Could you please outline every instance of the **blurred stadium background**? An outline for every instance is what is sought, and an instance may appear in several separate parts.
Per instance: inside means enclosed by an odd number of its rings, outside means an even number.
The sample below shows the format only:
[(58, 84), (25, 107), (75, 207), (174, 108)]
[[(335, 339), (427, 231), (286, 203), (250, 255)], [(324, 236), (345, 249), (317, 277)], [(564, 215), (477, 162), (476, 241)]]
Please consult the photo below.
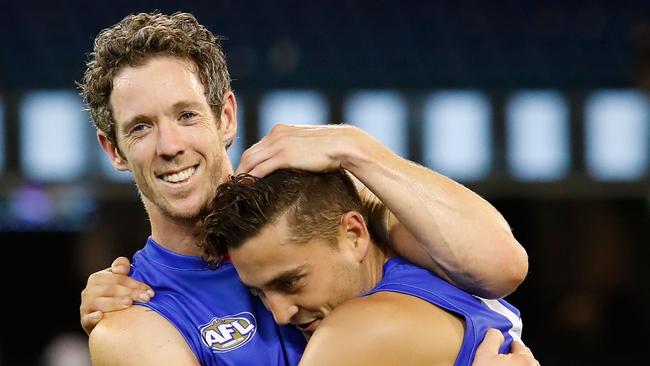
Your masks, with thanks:
[(84, 365), (85, 336), (78, 325), (79, 294), (89, 273), (105, 267), (118, 255), (129, 256), (142, 245), (149, 228), (130, 177), (114, 173), (95, 142), (94, 131), (75, 89), (95, 34), (133, 12), (158, 10), (169, 13), (179, 10), (193, 12), (202, 24), (226, 38), (223, 42), (240, 108), (240, 134), (231, 152), (235, 165), (242, 150), (260, 138), (275, 123), (348, 122), (368, 130), (396, 152), (457, 179), (487, 198), (502, 212), (531, 257), (529, 279), (508, 299), (523, 311), (524, 339), (544, 365), (646, 365), (645, 348), (650, 330), (650, 270), (646, 263), (650, 257), (650, 100), (650, 1), (536, 2), (502, 1), (365, 1), (333, 2), (274, 1), (207, 1), (175, 2), (65, 0), (57, 2), (3, 2), (0, 26), (0, 235), (5, 313), (0, 349), (0, 365)]

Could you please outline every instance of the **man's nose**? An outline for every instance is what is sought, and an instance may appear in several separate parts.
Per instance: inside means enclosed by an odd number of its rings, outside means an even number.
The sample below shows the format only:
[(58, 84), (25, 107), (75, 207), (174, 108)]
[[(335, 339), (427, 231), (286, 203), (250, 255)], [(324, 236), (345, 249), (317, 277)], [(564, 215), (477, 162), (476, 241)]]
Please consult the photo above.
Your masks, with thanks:
[(289, 298), (280, 294), (266, 294), (266, 302), (269, 309), (272, 313), (277, 324), (284, 325), (289, 323), (292, 318), (298, 311), (298, 306), (293, 303)]
[(158, 155), (167, 158), (172, 158), (182, 153), (185, 147), (184, 142), (184, 138), (180, 129), (173, 121), (167, 120), (162, 120), (157, 126), (158, 133), (157, 146), (157, 151)]

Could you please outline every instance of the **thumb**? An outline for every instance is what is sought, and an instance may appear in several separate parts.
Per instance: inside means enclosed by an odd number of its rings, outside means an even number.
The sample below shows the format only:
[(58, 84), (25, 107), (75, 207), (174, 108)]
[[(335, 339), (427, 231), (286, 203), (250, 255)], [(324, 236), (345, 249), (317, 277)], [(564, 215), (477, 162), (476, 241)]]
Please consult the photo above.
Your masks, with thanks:
[(128, 275), (130, 271), (130, 261), (125, 257), (118, 257), (118, 258), (114, 260), (111, 266), (111, 272), (115, 274), (124, 275)]
[(500, 346), (504, 342), (504, 338), (503, 334), (499, 331), (493, 328), (488, 330), (483, 340), (477, 349), (476, 354), (477, 357), (482, 356), (484, 357), (495, 356), (498, 354)]
[(92, 313), (84, 315), (81, 319), (81, 323), (82, 327), (87, 334), (87, 335), (91, 335), (90, 334), (95, 327), (99, 322), (103, 316), (103, 312), (97, 311)]

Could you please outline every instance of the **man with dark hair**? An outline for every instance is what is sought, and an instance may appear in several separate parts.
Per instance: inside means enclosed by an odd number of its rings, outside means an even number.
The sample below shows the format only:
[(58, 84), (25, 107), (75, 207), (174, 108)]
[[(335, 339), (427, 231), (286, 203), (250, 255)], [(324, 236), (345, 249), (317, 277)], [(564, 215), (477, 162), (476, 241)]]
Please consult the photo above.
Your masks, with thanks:
[[(116, 169), (131, 172), (150, 220), (151, 236), (144, 248), (135, 255), (129, 277), (129, 261), (119, 258), (112, 270), (92, 274), (82, 295), (82, 323), (89, 333), (106, 311), (123, 310), (106, 314), (90, 335), (91, 354), (94, 364), (121, 365), (165, 364), (175, 365), (212, 364), (297, 364), (305, 340), (293, 327), (278, 327), (264, 307), (238, 280), (232, 265), (227, 263), (214, 270), (202, 261), (195, 230), (215, 194), (217, 186), (233, 173), (225, 150), (237, 132), (237, 106), (218, 39), (186, 12), (169, 16), (155, 13), (130, 15), (97, 37), (81, 87), (97, 129), (98, 141)], [(389, 211), (378, 220), (391, 244), (399, 252), (463, 288), (483, 296), (500, 296), (510, 292), (520, 284), (527, 272), (527, 255), (512, 235), (501, 215), (488, 203), (454, 181), (398, 157), (361, 130), (348, 126), (307, 127), (278, 125), (267, 137), (244, 153), (238, 171), (263, 176), (280, 167), (324, 171), (343, 167), (378, 196)], [(147, 282), (157, 293), (147, 304), (146, 286), (138, 281)], [(133, 298), (144, 301), (130, 308)]]
[(399, 257), (384, 243), (379, 242), (367, 227), (368, 214), (346, 172), (316, 173), (291, 170), (278, 170), (262, 179), (246, 175), (240, 175), (221, 185), (202, 226), (202, 245), (213, 261), (229, 255), (243, 283), (262, 300), (279, 324), (293, 324), (306, 334), (313, 335), (302, 359), (301, 365), (470, 365), (478, 345), (489, 328), (500, 329), (506, 340), (501, 351), (509, 352), (511, 342), (521, 337), (521, 322), (518, 311), (505, 301), (480, 299), (458, 289), (431, 273)]

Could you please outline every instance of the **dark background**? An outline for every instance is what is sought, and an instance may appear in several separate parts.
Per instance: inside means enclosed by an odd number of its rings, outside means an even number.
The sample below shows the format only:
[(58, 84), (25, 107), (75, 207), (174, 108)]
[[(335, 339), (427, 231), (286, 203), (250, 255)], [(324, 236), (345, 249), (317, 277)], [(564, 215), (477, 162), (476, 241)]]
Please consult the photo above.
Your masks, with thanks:
[[(255, 127), (257, 102), (266, 91), (278, 88), (306, 88), (320, 90), (331, 100), (332, 121), (340, 123), (342, 101), (350, 90), (392, 88), (414, 98), (435, 89), (471, 88), (486, 91), (494, 105), (495, 147), (493, 170), (484, 180), (466, 183), (501, 210), (530, 256), (530, 272), (525, 283), (507, 299), (522, 310), (525, 340), (543, 365), (639, 365), (647, 363), (644, 348), (648, 343), (650, 294), (648, 260), (650, 256), (650, 181), (647, 175), (630, 182), (603, 182), (590, 178), (584, 166), (581, 104), (590, 91), (604, 89), (646, 89), (650, 84), (650, 1), (536, 2), (504, 1), (359, 1), (337, 2), (276, 1), (218, 1), (174, 2), (120, 1), (96, 2), (71, 1), (47, 2), (5, 2), (0, 8), (0, 94), (5, 106), (6, 168), (0, 179), (0, 209), (16, 189), (33, 184), (47, 191), (67, 186), (81, 187), (91, 204), (85, 214), (66, 224), (20, 225), (0, 215), (5, 321), (0, 337), (0, 365), (50, 364), (42, 352), (62, 334), (82, 335), (78, 320), (79, 295), (89, 274), (106, 266), (118, 255), (129, 256), (143, 244), (149, 229), (135, 189), (129, 184), (110, 182), (91, 171), (79, 181), (64, 183), (31, 182), (21, 171), (19, 141), (19, 102), (31, 90), (72, 88), (82, 78), (86, 56), (97, 33), (132, 12), (159, 10), (168, 13), (179, 10), (191, 12), (214, 33), (225, 36), (224, 45), (236, 91), (247, 103), (245, 125)], [(504, 162), (502, 109), (505, 97), (517, 89), (549, 89), (561, 91), (568, 98), (571, 111), (572, 146), (571, 171), (565, 178), (550, 183), (518, 182), (507, 175)], [(422, 153), (416, 145), (410, 151), (410, 158), (419, 162)], [(245, 143), (255, 142), (254, 128), (247, 128)], [(412, 123), (406, 126), (413, 141), (419, 130)]]

